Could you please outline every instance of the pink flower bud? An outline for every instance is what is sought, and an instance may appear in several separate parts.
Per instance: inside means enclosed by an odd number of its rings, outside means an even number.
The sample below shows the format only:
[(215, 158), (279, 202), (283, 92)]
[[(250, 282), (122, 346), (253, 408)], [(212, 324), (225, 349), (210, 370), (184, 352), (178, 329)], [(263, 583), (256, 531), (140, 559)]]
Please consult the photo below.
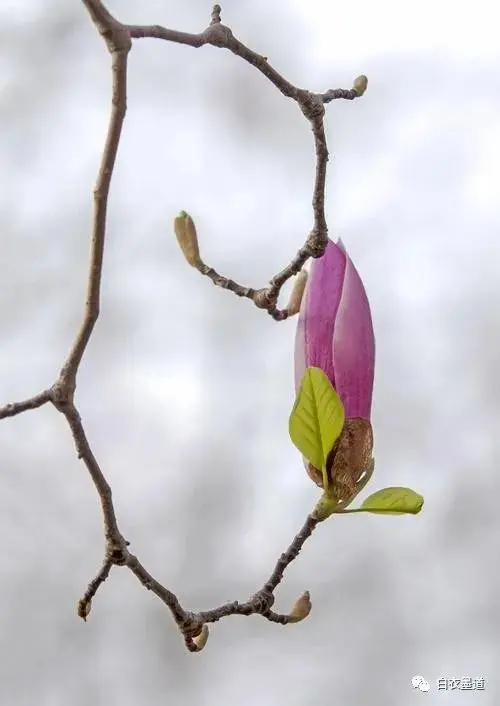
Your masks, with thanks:
[(374, 377), (375, 343), (370, 308), (364, 287), (358, 273), (340, 241), (336, 244), (329, 240), (323, 257), (313, 260), (301, 305), (297, 328), (295, 350), (295, 385), (299, 388), (306, 367), (312, 366), (321, 368), (329, 378), (344, 404), (346, 419), (360, 417), (370, 421)]
[[(313, 260), (301, 304), (295, 342), (295, 384), (298, 391), (306, 367), (318, 367), (324, 371), (343, 402), (345, 413), (344, 427), (329, 456), (326, 467), (329, 493), (339, 500), (347, 502), (355, 496), (361, 476), (372, 468), (373, 435), (370, 421), (374, 376), (375, 344), (370, 309), (365, 290), (358, 273), (340, 241), (336, 244), (329, 240), (323, 257)], [(304, 458), (307, 473), (316, 484), (323, 488), (323, 473)]]

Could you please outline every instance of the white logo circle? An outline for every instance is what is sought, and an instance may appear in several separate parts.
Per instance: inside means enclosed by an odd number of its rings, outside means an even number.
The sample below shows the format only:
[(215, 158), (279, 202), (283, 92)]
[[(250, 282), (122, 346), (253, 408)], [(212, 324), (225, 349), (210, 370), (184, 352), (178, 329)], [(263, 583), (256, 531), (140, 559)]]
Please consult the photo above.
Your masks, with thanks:
[(428, 683), (423, 676), (417, 675), (412, 678), (411, 683), (412, 687), (415, 689), (419, 689), (424, 692), (429, 691), (430, 687), (429, 681)]

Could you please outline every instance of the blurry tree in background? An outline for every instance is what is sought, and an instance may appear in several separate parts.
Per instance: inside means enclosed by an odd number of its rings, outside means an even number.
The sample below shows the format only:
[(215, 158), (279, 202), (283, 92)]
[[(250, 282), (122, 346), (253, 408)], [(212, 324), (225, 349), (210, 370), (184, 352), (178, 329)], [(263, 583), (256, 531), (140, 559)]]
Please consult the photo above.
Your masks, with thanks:
[[(499, 520), (496, 512), (499, 409), (498, 260), (498, 116), (500, 90), (495, 35), (485, 23), (486, 1), (453, 13), (453, 23), (430, 2), (404, 8), (411, 21), (382, 1), (374, 15), (363, 1), (345, 9), (327, 4), (230, 2), (223, 17), (239, 37), (296, 84), (316, 90), (350, 83), (356, 74), (367, 73), (371, 86), (362, 103), (332, 103), (326, 122), (331, 154), (327, 217), (331, 233), (342, 236), (361, 271), (370, 296), (378, 347), (373, 417), (378, 484), (414, 485), (427, 497), (422, 518), (334, 518), (319, 530), (289, 572), (276, 600), (286, 608), (308, 587), (315, 607), (308, 621), (284, 629), (255, 618), (220, 621), (200, 658), (187, 655), (162, 603), (148, 600), (130, 573), (117, 570), (101, 589), (86, 626), (74, 616), (74, 604), (102, 557), (100, 507), (62, 419), (49, 405), (0, 424), (2, 525), (5, 547), (1, 571), (0, 680), (4, 702), (19, 704), (184, 703), (316, 703), (405, 704), (422, 697), (410, 687), (413, 674), (424, 674), (435, 690), (438, 677), (487, 679), (481, 703), (497, 703), (500, 690), (496, 673)], [(252, 305), (218, 289), (185, 266), (171, 233), (171, 220), (183, 206), (195, 216), (209, 263), (243, 282), (264, 283), (302, 243), (310, 227), (310, 190), (314, 166), (311, 138), (300, 113), (249, 65), (209, 46), (198, 50), (146, 39), (135, 44), (130, 59), (128, 111), (111, 192), (100, 318), (79, 372), (78, 404), (89, 439), (113, 489), (121, 529), (152, 573), (177, 590), (181, 602), (196, 611), (252, 593), (262, 583), (317, 496), (287, 435), (287, 420), (293, 397), (293, 320), (278, 325)], [(52, 384), (81, 320), (91, 222), (91, 194), (107, 124), (110, 84), (108, 56), (81, 3), (24, 1), (0, 8), (2, 214), (0, 400), (20, 399)], [(204, 26), (210, 8), (204, 2), (123, 2), (109, 5), (122, 22), (157, 23), (195, 32)], [(457, 697), (450, 691), (438, 694), (444, 702)]]

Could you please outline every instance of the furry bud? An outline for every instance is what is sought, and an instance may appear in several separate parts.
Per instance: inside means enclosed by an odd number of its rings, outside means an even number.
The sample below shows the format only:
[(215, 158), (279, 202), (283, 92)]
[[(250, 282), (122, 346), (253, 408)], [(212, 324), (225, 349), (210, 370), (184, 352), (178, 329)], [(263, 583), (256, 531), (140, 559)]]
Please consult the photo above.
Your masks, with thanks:
[(192, 218), (185, 211), (181, 211), (179, 215), (175, 219), (174, 224), (174, 228), (178, 243), (188, 263), (193, 267), (198, 268), (202, 263), (200, 256), (196, 229)]
[(294, 285), (291, 293), (287, 307), (288, 315), (292, 316), (299, 313), (303, 295), (307, 281), (307, 270), (301, 270), (295, 279)]
[(299, 599), (297, 599), (289, 616), (290, 622), (295, 623), (299, 622), (305, 619), (309, 614), (311, 610), (312, 605), (310, 599), (310, 595), (308, 591), (305, 591)]
[(356, 92), (358, 96), (362, 96), (367, 88), (368, 80), (365, 75), (360, 75), (354, 80), (353, 84), (353, 88)]
[(197, 652), (201, 651), (205, 646), (207, 642), (209, 635), (209, 630), (207, 624), (204, 624), (201, 631), (197, 636), (192, 638), (194, 644), (195, 644)]

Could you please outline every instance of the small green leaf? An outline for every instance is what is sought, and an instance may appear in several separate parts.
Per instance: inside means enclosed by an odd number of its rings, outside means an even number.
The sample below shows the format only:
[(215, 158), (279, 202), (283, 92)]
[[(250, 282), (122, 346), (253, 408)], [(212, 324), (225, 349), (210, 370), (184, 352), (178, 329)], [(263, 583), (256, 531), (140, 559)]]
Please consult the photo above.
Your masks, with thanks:
[(340, 435), (344, 425), (345, 415), (342, 402), (325, 373), (318, 367), (309, 367), (305, 371), (297, 397), (289, 419), (289, 433), (292, 441), (305, 458), (312, 463), (315, 468), (324, 469), (326, 465), (326, 460), (336, 440)]
[(379, 514), (418, 514), (422, 508), (424, 501), (424, 497), (409, 488), (399, 487), (389, 487), (378, 491), (366, 498), (360, 508), (344, 511), (347, 512), (369, 512)]

